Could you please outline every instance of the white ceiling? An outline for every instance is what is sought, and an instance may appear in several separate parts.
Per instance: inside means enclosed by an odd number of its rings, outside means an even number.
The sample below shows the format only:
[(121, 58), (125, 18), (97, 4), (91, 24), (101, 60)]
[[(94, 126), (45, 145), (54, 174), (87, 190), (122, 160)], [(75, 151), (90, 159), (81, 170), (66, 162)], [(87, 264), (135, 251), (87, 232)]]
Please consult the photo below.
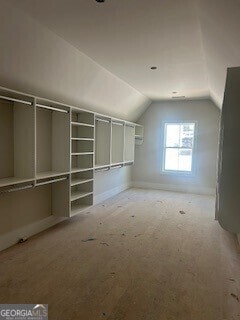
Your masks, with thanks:
[[(200, 98), (211, 96), (219, 106), (221, 105), (227, 66), (240, 66), (240, 0), (116, 0), (107, 0), (103, 3), (98, 3), (94, 0), (8, 0), (23, 10), (101, 65), (142, 93), (153, 100), (171, 99), (175, 90), (179, 96), (186, 96), (187, 99)], [(157, 66), (158, 69), (154, 71), (150, 70), (150, 66)]]

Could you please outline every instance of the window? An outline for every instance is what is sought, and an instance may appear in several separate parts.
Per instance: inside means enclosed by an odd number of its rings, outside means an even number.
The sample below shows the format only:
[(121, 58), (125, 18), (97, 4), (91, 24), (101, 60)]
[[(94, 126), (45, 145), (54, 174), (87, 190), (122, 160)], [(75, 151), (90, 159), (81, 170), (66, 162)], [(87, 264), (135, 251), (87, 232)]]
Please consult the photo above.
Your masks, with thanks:
[(164, 159), (163, 168), (164, 171), (175, 171), (180, 172), (191, 173), (193, 166), (193, 155), (194, 139), (195, 123), (166, 123), (165, 126), (164, 152), (163, 159)]

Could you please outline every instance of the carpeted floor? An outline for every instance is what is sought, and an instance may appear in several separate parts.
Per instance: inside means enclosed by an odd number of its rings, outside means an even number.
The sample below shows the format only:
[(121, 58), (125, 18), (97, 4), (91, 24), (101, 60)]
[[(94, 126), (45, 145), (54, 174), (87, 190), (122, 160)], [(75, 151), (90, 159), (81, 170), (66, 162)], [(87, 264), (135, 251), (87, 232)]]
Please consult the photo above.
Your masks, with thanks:
[(112, 198), (84, 213), (60, 224), (30, 239), (26, 242), (8, 249), (0, 253), (0, 303), (45, 303), (49, 305), (49, 320), (95, 320), (99, 319), (118, 320), (223, 320), (240, 319), (240, 251), (235, 237), (222, 229), (214, 219), (214, 197), (150, 190), (130, 189)]

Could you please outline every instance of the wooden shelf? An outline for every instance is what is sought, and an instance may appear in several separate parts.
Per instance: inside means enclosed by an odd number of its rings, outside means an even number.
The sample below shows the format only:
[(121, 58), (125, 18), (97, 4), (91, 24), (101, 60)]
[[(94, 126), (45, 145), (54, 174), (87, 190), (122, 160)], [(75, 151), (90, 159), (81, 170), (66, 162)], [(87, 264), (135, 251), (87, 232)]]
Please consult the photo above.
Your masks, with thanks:
[(18, 184), (29, 182), (35, 181), (34, 180), (34, 178), (28, 178), (28, 179), (13, 177), (8, 177), (10, 178), (6, 178), (0, 179), (0, 187), (2, 187)]
[(94, 129), (94, 125), (92, 124), (83, 123), (77, 122), (72, 122), (70, 123), (74, 126), (80, 126), (93, 127)]
[(88, 167), (90, 168), (73, 168), (71, 169), (71, 173), (75, 173), (82, 172), (90, 170), (91, 170), (95, 169), (92, 167)]
[(73, 186), (77, 185), (82, 184), (93, 181), (93, 179), (89, 179), (77, 178), (73, 178), (75, 179), (71, 179), (71, 186)]
[(72, 137), (71, 140), (76, 141), (94, 141), (94, 139), (92, 138), (76, 138)]
[(92, 155), (95, 153), (93, 152), (77, 152), (75, 153), (71, 153), (72, 156), (86, 155)]
[(59, 172), (53, 171), (50, 171), (46, 172), (41, 172), (36, 174), (36, 178), (37, 180), (50, 178), (53, 177), (61, 176), (69, 174), (69, 172)]
[(83, 198), (92, 194), (94, 193), (92, 192), (87, 192), (77, 191), (73, 191), (71, 194), (71, 201), (73, 201)]
[(79, 204), (72, 206), (71, 211), (71, 216), (73, 216), (91, 207), (91, 205), (89, 205), (81, 204), (82, 205)]

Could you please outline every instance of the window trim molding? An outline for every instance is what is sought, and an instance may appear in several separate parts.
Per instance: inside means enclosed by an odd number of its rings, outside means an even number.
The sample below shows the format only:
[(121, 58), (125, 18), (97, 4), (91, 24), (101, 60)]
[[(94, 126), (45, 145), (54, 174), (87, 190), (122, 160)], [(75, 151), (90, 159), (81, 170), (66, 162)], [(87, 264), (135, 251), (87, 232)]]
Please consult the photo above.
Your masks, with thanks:
[[(162, 156), (162, 160), (161, 173), (167, 175), (172, 175), (176, 176), (176, 175), (188, 177), (192, 177), (196, 176), (196, 149), (197, 140), (196, 138), (197, 134), (198, 124), (196, 120), (187, 120), (185, 121), (181, 120), (179, 120), (174, 121), (163, 121), (163, 142), (162, 146), (163, 146)], [(195, 124), (194, 128), (194, 135), (192, 153), (192, 169), (191, 171), (165, 170), (165, 164), (166, 144), (166, 126), (169, 124), (188, 124), (191, 123)], [(176, 149), (181, 149), (181, 148), (173, 147), (171, 148)], [(186, 148), (182, 148), (183, 149), (188, 149)]]

